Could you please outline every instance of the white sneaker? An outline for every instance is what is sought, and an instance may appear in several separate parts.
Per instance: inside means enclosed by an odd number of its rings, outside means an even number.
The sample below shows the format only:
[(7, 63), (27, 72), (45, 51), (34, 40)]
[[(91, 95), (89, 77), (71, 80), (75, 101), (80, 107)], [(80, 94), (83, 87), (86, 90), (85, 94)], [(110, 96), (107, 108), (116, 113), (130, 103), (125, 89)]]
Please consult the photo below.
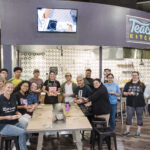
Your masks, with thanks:
[(28, 140), (27, 139), (26, 145), (29, 146), (31, 145), (30, 141)]
[(12, 150), (16, 150), (15, 144), (12, 149)]

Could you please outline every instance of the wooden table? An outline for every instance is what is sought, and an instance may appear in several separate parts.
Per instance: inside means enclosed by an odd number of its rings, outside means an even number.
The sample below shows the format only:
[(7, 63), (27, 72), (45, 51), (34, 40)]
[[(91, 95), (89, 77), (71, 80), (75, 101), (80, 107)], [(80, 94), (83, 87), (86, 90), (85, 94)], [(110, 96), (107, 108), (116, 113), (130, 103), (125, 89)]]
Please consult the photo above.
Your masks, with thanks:
[(32, 118), (29, 123), (27, 128), (27, 132), (32, 133), (39, 133), (38, 141), (37, 150), (42, 150), (43, 138), (44, 133), (48, 131), (48, 132), (57, 131), (72, 131), (74, 142), (76, 142), (78, 150), (82, 150), (82, 144), (81, 139), (80, 130), (91, 130), (92, 128), (88, 120), (78, 106), (78, 105), (75, 104), (71, 105), (70, 110), (69, 117), (65, 116), (65, 119), (62, 121), (58, 121), (55, 119), (55, 115), (60, 111), (63, 111), (65, 115), (65, 104), (59, 103), (56, 105), (46, 105), (42, 104), (38, 106), (38, 107), (34, 112)]

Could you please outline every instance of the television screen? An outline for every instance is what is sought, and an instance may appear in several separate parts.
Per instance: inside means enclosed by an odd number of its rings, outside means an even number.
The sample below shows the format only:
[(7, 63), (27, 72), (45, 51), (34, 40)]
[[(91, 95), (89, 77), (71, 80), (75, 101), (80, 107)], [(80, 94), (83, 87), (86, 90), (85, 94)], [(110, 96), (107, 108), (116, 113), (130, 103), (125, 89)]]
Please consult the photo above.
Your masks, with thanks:
[(76, 32), (77, 24), (77, 10), (73, 9), (55, 9), (43, 8), (39, 8), (37, 9), (38, 17), (38, 31), (41, 32)]

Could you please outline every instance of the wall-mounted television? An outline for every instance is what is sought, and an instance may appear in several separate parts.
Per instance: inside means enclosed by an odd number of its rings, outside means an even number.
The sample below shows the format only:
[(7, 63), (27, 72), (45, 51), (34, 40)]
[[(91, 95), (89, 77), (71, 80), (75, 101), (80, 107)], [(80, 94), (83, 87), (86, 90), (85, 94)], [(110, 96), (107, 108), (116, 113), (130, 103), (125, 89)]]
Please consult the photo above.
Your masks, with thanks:
[(75, 9), (57, 9), (43, 8), (39, 8), (37, 9), (38, 19), (38, 31), (41, 32), (66, 32), (70, 33), (78, 31), (77, 30), (77, 10)]

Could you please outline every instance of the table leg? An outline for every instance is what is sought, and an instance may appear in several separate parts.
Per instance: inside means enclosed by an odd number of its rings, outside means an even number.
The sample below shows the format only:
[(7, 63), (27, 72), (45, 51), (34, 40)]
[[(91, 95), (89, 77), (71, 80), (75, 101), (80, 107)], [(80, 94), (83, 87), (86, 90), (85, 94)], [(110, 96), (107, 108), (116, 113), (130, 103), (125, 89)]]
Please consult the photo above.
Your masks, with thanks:
[(121, 118), (121, 123), (123, 127), (123, 112), (122, 105), (122, 101), (120, 99), (120, 106)]
[(44, 133), (39, 133), (38, 139), (37, 150), (42, 150), (43, 143), (43, 139)]
[(72, 132), (73, 136), (73, 140), (76, 144), (78, 150), (82, 150), (82, 146), (81, 135), (79, 130), (75, 131)]

